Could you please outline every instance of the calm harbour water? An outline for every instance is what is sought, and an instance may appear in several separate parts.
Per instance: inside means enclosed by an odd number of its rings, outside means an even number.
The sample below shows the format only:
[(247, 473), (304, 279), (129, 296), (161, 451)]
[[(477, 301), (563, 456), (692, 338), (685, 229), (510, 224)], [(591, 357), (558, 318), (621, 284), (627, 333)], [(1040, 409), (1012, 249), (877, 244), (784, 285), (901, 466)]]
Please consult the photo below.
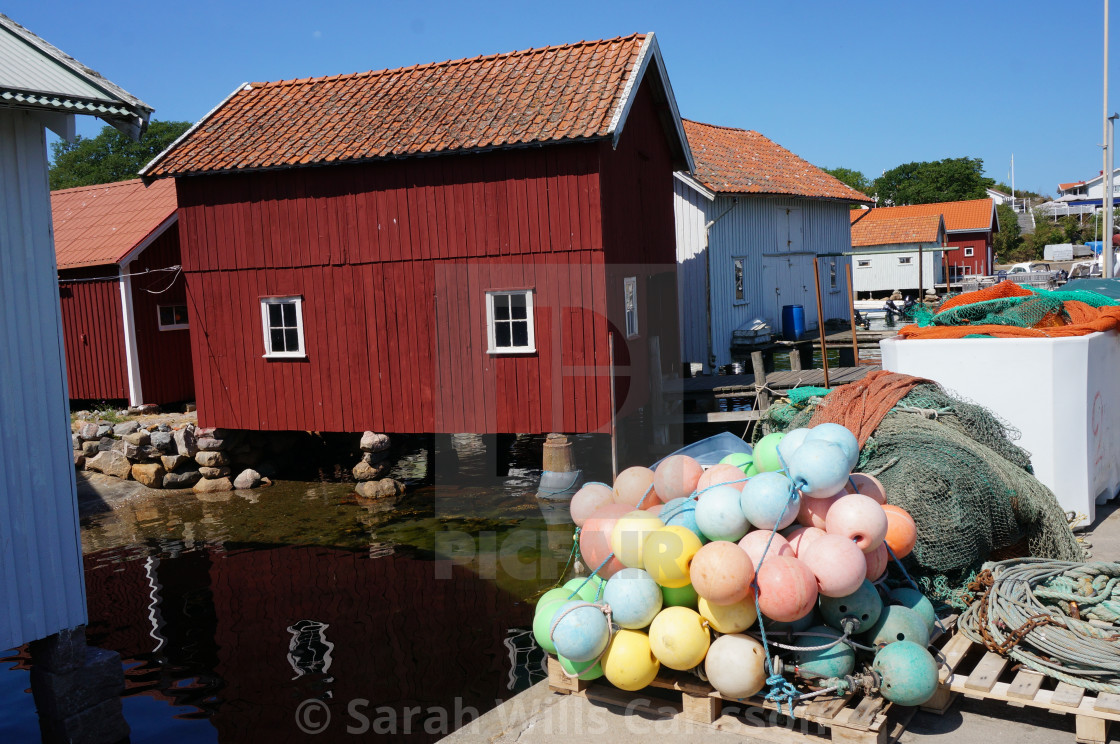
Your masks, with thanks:
[[(534, 498), (539, 471), (516, 469), (504, 480), (486, 476), (486, 458), (466, 451), (448, 486), (439, 480), (414, 487), (395, 506), (360, 504), (347, 484), (283, 482), (245, 498), (229, 494), (203, 499), (189, 493), (163, 493), (82, 517), (89, 616), (88, 642), (121, 653), (127, 685), (122, 701), (134, 744), (178, 742), (323, 742), (356, 740), (345, 729), (365, 725), (396, 740), (433, 741), (543, 677), (542, 655), (531, 639), (532, 596), (554, 583), (570, 555), (573, 529), (563, 510), (556, 511)], [(38, 723), (31, 695), (27, 652), (0, 653), (0, 739), (13, 742), (38, 741)], [(322, 735), (302, 733), (296, 716), (308, 699), (325, 707), (332, 720)], [(540, 464), (539, 440), (515, 457), (515, 465)], [(321, 712), (307, 720), (322, 722)]]

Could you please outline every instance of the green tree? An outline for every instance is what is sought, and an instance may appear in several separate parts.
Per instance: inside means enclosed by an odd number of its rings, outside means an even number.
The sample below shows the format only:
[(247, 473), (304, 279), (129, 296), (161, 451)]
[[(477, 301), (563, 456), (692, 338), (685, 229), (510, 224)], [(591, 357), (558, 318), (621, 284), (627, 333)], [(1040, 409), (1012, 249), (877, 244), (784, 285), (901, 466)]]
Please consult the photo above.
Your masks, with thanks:
[(73, 142), (59, 141), (51, 144), (52, 162), (49, 172), (50, 186), (52, 190), (120, 181), (136, 178), (139, 170), (191, 126), (189, 121), (152, 121), (143, 137), (136, 142), (112, 127), (106, 125), (95, 138), (77, 137)]
[[(1015, 190), (1014, 195), (1017, 198), (1048, 198), (1047, 196), (1028, 190), (1021, 188)], [(992, 187), (998, 190), (1009, 195), (1012, 194), (1012, 187), (1003, 182), (998, 182)]]
[(822, 168), (823, 171), (831, 175), (852, 188), (864, 194), (869, 194), (872, 187), (872, 182), (860, 171), (838, 166), (837, 168)]
[(983, 176), (983, 162), (981, 158), (948, 158), (940, 161), (905, 163), (887, 171), (874, 181), (873, 188), (881, 204), (900, 205), (929, 203), (984, 198), (986, 189), (994, 185), (994, 180)]
[(1009, 256), (1016, 255), (1023, 241), (1020, 228), (1015, 211), (1009, 205), (1000, 204), (996, 206), (1000, 231), (993, 236), (993, 247), (998, 261), (1005, 263), (1010, 262)]

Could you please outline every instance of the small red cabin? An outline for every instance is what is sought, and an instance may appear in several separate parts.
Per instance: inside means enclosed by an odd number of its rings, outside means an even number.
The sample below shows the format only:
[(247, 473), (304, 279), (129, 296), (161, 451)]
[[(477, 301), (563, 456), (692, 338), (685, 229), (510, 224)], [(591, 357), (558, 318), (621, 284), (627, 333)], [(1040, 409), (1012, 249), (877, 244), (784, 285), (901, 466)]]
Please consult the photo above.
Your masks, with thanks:
[(651, 383), (678, 349), (672, 173), (691, 166), (691, 158), (660, 51), (652, 33), (383, 71), (242, 86), (140, 173), (147, 179), (176, 178), (200, 425), (239, 429), (339, 431), (526, 433), (606, 431), (612, 420), (610, 346), (614, 341), (615, 410), (626, 417), (649, 403)]
[(147, 187), (140, 179), (54, 191), (51, 197), (69, 396), (71, 400), (127, 400), (130, 405), (163, 404), (192, 400), (194, 393), (185, 286), (181, 271), (178, 219), (175, 190), (171, 182), (157, 182)]

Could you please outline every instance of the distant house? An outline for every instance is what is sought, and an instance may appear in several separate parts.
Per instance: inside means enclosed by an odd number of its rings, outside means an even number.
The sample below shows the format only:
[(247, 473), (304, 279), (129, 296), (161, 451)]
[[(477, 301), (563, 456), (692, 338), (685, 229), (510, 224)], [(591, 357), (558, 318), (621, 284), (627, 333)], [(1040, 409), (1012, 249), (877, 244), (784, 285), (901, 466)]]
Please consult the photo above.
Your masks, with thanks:
[(730, 363), (734, 331), (750, 326), (753, 319), (762, 318), (779, 333), (782, 309), (786, 305), (803, 305), (809, 328), (817, 327), (817, 304), (813, 270), (814, 256), (828, 254), (820, 265), (824, 319), (847, 317), (847, 295), (844, 270), (851, 245), (848, 212), (852, 203), (871, 203), (870, 199), (757, 132), (685, 120), (684, 125), (697, 167), (691, 172), (677, 172), (674, 184), (682, 360), (703, 363), (709, 368)]
[[(80, 113), (96, 116), (135, 138), (145, 131), (152, 108), (5, 16), (0, 14), (0, 180), (0, 374), (0, 430), (5, 434), (0, 453), (0, 555), (0, 590), (5, 606), (0, 615), (0, 648), (12, 648), (86, 623), (86, 608), (61, 321), (51, 219), (46, 130), (68, 139), (75, 135), (74, 115)], [(112, 706), (98, 707), (92, 718), (82, 714), (82, 721), (107, 719)], [(83, 701), (93, 697), (83, 691)]]
[(173, 181), (159, 181), (147, 187), (138, 179), (129, 181), (55, 191), (51, 196), (70, 399), (75, 400), (127, 400), (132, 406), (144, 403), (164, 404), (194, 399), (185, 282), (181, 275), (176, 196)]
[[(140, 173), (145, 179), (176, 178), (199, 421), (204, 426), (265, 430), (523, 433), (607, 431), (614, 413), (628, 414), (650, 402), (650, 378), (660, 379), (656, 350), (667, 363), (677, 345), (671, 174), (693, 165), (656, 38), (647, 34), (374, 72), (242, 85)], [(611, 410), (610, 344), (613, 338), (617, 371), (616, 406)]]
[[(1092, 206), (1098, 209), (1102, 207), (1105, 192), (1104, 175), (1102, 170), (1093, 178), (1086, 180), (1059, 184), (1057, 200), (1064, 201), (1071, 206), (1084, 205)], [(1120, 167), (1114, 170), (1114, 181), (1113, 188), (1115, 201), (1120, 204)]]
[(898, 290), (918, 296), (935, 284), (944, 282), (944, 246), (946, 239), (944, 220), (940, 214), (873, 220), (857, 220), (851, 224), (852, 236), (853, 290), (868, 297)]
[(994, 188), (988, 188), (986, 191), (988, 197), (991, 198), (996, 205), (1005, 205), (1014, 206), (1015, 199), (1010, 194)]
[(880, 220), (893, 220), (906, 217), (942, 215), (947, 235), (947, 246), (962, 249), (949, 252), (949, 272), (951, 281), (956, 281), (965, 276), (988, 275), (993, 272), (994, 258), (992, 247), (994, 235), (999, 229), (995, 205), (991, 198), (916, 205), (874, 208), (864, 211), (852, 211), (851, 218), (853, 223), (857, 221), (870, 223)]

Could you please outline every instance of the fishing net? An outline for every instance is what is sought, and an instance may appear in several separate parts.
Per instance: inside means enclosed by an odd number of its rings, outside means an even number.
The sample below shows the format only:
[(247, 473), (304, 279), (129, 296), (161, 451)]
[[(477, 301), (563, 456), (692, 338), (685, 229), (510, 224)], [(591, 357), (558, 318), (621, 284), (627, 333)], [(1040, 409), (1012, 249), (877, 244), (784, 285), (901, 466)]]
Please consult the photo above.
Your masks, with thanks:
[[(1032, 475), (1029, 454), (1013, 443), (1020, 434), (983, 407), (949, 395), (935, 383), (911, 378), (912, 387), (875, 424), (873, 416), (864, 417), (869, 429), (857, 469), (881, 480), (890, 502), (910, 512), (918, 526), (916, 549), (903, 563), (927, 596), (961, 609), (966, 605), (960, 597), (985, 561), (1026, 555), (1072, 561), (1084, 560), (1082, 552), (1054, 495)], [(757, 436), (820, 422), (818, 414), (837, 407), (825, 403), (842, 392), (852, 400), (844, 407), (850, 413), (865, 404), (870, 408), (885, 395), (899, 392), (898, 379), (906, 376), (880, 372), (869, 376), (862, 403), (856, 401), (860, 384), (846, 385), (826, 395), (819, 389), (771, 406), (756, 429)], [(886, 392), (877, 394), (876, 383)]]
[(1054, 292), (1021, 286), (1008, 280), (989, 288), (955, 296), (944, 302), (935, 312), (922, 306), (914, 309), (915, 324), (901, 328), (899, 335), (906, 338), (1029, 337), (1057, 337), (1074, 336), (1120, 328), (1120, 301), (1095, 292), (1080, 290)]

